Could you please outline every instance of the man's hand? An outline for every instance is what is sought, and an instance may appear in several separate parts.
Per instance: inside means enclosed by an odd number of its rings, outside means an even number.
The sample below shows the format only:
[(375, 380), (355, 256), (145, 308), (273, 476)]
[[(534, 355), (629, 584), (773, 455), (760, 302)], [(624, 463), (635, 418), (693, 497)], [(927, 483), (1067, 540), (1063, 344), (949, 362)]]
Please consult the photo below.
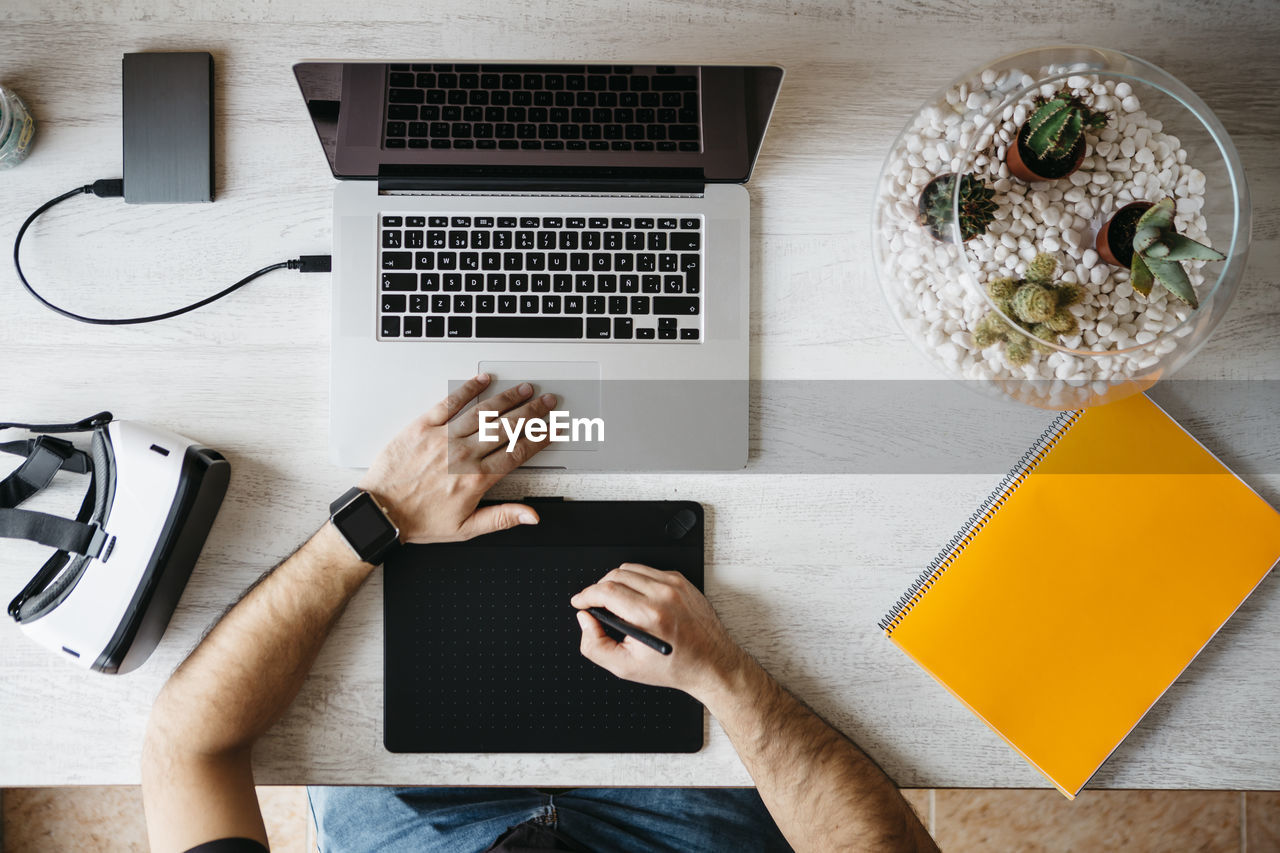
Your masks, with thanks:
[(549, 437), (535, 442), (523, 437), (509, 453), (504, 442), (481, 443), (478, 438), (479, 410), (496, 411), (509, 418), (545, 418), (557, 400), (549, 393), (532, 399), (533, 389), (527, 382), (467, 408), (487, 387), (491, 377), (483, 373), (469, 380), (424, 415), (408, 425), (380, 453), (358, 486), (373, 495), (387, 510), (405, 542), (424, 543), (459, 541), (522, 524), (537, 524), (537, 513), (526, 505), (511, 503), (475, 509), (482, 496), (506, 474), (523, 464), (548, 444)]
[[(643, 565), (627, 563), (608, 573), (599, 582), (583, 590), (571, 599), (582, 629), (581, 652), (585, 657), (623, 679), (679, 689), (701, 700), (731, 672), (748, 658), (729, 636), (706, 598), (680, 572), (662, 571)], [(671, 644), (673, 653), (665, 656), (627, 636), (621, 643), (607, 636), (602, 625), (584, 609), (596, 606), (606, 608), (621, 618)]]

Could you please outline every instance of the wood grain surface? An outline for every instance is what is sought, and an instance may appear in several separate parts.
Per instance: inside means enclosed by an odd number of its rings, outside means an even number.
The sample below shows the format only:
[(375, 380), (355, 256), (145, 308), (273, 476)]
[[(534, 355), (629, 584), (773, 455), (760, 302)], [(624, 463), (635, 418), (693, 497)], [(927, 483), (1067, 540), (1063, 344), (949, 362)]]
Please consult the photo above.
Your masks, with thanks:
[[(0, 0), (0, 80), (20, 92), (38, 119), (37, 140), (29, 161), (0, 176), (0, 235), (10, 239), (29, 210), (66, 189), (120, 173), (120, 56), (135, 50), (210, 50), (215, 58), (218, 175), (214, 205), (133, 207), (84, 197), (64, 205), (33, 228), (23, 251), (29, 272), (51, 298), (86, 312), (137, 314), (181, 305), (270, 262), (329, 250), (332, 181), (292, 78), (289, 65), (302, 58), (495, 58), (777, 62), (789, 72), (753, 181), (752, 376), (763, 380), (935, 378), (895, 326), (881, 298), (869, 252), (870, 202), (884, 153), (916, 105), (963, 70), (1016, 49), (1060, 42), (1092, 43), (1136, 53), (1179, 76), (1219, 114), (1243, 156), (1256, 209), (1250, 270), (1224, 323), (1182, 376), (1206, 379), (1280, 380), (1280, 59), (1280, 17), (1272, 0), (1225, 4), (1152, 0), (1012, 4), (998, 0), (827, 2), (816, 0), (449, 0), (360, 4), (330, 0)], [(247, 584), (286, 555), (324, 519), (326, 504), (357, 476), (329, 463), (327, 449), (329, 279), (280, 271), (198, 314), (151, 326), (100, 329), (68, 322), (36, 306), (7, 267), (0, 270), (0, 417), (65, 420), (103, 409), (187, 433), (224, 452), (234, 465), (230, 493), (164, 641), (143, 670), (118, 678), (82, 672), (27, 641), (7, 619), (0, 628), (0, 786), (134, 783), (148, 706), (168, 674)], [(764, 465), (761, 447), (786, 445), (787, 435), (761, 436), (755, 407), (752, 466), (732, 475), (517, 473), (498, 494), (703, 501), (709, 513), (708, 592), (731, 630), (780, 680), (861, 745), (904, 786), (1042, 787), (1043, 778), (877, 632), (875, 622), (995, 482), (994, 475), (794, 474)], [(685, 756), (523, 755), (391, 755), (381, 745), (382, 580), (376, 575), (347, 609), (295, 704), (254, 753), (258, 782), (579, 785), (739, 785), (751, 781), (714, 720), (703, 752)], [(1279, 584), (1263, 585), (1107, 763), (1093, 786), (1280, 789)], [(41, 549), (4, 545), (0, 591), (17, 591), (37, 565)], [(1264, 494), (1280, 495), (1280, 470), (1271, 464), (1251, 477)], [(1228, 412), (1196, 412), (1207, 428), (1230, 426)]]

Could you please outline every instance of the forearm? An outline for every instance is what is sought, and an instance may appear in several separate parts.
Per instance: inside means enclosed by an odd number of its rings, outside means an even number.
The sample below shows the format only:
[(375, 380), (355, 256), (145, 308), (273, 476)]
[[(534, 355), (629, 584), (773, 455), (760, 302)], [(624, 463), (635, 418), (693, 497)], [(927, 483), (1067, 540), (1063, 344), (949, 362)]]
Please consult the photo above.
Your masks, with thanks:
[(890, 779), (858, 747), (787, 692), (749, 656), (743, 653), (700, 698), (721, 724), (756, 783), (760, 795), (786, 838), (797, 851), (899, 851), (936, 850), (936, 846)]
[(373, 567), (359, 561), (328, 523), (229, 611), (170, 679), (155, 702), (147, 736), (148, 751), (175, 748), (210, 757), (244, 751), (282, 715), (297, 694), (331, 627)]

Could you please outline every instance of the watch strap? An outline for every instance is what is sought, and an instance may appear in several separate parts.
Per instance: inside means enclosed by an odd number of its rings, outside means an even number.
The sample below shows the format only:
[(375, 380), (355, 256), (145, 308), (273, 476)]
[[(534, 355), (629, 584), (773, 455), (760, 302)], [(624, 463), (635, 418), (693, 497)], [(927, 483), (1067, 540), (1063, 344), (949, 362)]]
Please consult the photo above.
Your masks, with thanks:
[(330, 504), (329, 507), (330, 517), (340, 509), (356, 498), (362, 491), (358, 486), (353, 486)]

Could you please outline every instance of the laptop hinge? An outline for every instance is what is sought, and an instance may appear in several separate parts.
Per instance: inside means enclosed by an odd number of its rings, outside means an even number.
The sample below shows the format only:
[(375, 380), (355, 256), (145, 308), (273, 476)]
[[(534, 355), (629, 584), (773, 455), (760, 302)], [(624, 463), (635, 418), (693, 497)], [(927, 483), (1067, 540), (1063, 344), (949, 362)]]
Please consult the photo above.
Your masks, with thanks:
[(531, 178), (509, 178), (436, 176), (432, 177), (381, 177), (377, 179), (379, 192), (469, 192), (587, 194), (699, 194), (705, 192), (705, 182), (701, 180), (657, 177), (644, 178), (604, 179), (561, 177)]

